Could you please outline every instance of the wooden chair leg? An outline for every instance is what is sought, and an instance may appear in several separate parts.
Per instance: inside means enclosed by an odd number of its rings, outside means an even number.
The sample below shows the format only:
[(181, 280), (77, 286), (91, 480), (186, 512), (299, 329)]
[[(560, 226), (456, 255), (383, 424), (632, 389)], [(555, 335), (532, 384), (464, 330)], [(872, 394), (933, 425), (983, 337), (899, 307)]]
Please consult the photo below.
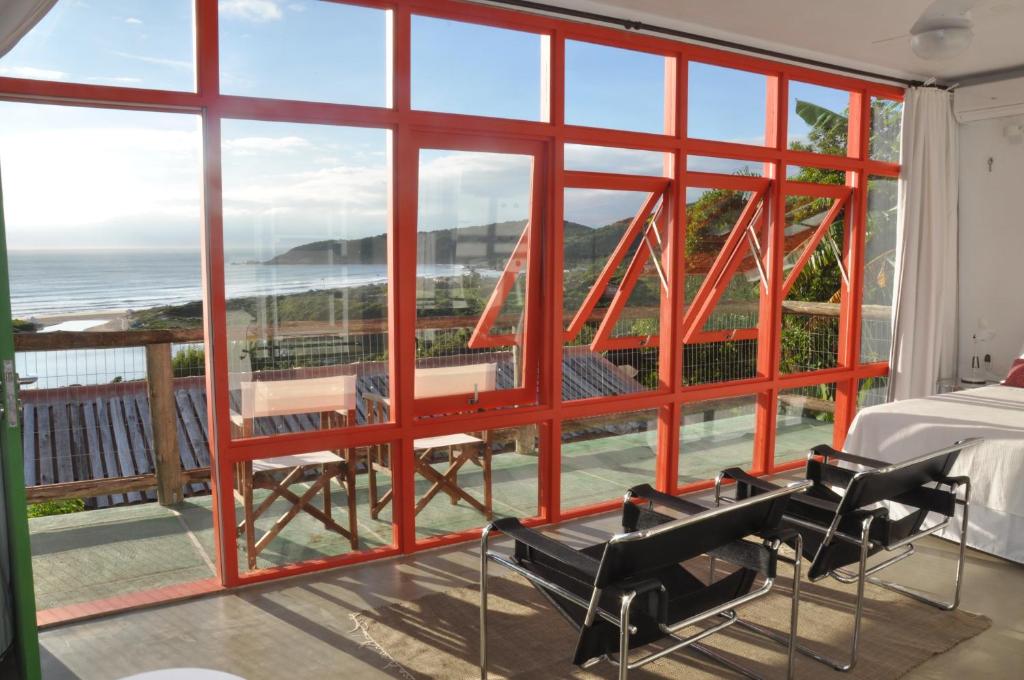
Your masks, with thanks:
[(248, 568), (255, 571), (257, 561), (253, 505), (253, 478), (252, 463), (248, 461), (242, 464), (242, 479), (243, 507), (245, 527), (245, 536)]
[[(324, 513), (328, 518), (332, 518), (332, 507), (331, 490), (330, 477), (324, 485), (323, 492), (323, 506)], [(322, 476), (328, 476), (328, 465), (321, 465), (321, 469), (320, 471)]]
[(488, 441), (481, 442), (482, 452), (482, 459), (484, 491), (484, 497), (485, 515), (487, 520), (491, 520), (493, 516), (492, 493), (492, 475), (491, 452), (491, 447)]
[(368, 475), (368, 493), (371, 519), (377, 520), (380, 509), (378, 506), (379, 501), (376, 476), (377, 474), (376, 466), (382, 463), (381, 450), (380, 445), (374, 445), (369, 448), (367, 455)]
[(350, 545), (353, 550), (358, 550), (359, 545), (358, 536), (358, 522), (356, 498), (356, 472), (355, 449), (347, 449), (345, 452), (345, 462), (346, 488), (350, 533)]
[[(448, 465), (449, 469), (453, 468), (455, 463), (454, 448), (453, 446), (448, 446)], [(449, 490), (447, 490), (451, 505), (457, 505), (458, 501), (457, 495)], [(458, 484), (457, 470), (452, 477), (452, 482), (457, 488)], [(460, 454), (462, 453), (460, 449)]]

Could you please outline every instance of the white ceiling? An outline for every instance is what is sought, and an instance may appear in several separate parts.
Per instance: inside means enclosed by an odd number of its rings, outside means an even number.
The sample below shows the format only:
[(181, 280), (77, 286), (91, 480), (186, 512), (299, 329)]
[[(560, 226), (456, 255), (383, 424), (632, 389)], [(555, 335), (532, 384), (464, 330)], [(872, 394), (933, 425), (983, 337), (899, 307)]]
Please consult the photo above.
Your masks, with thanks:
[(954, 82), (966, 76), (1024, 66), (1024, 0), (982, 0), (973, 12), (975, 38), (966, 53), (949, 60), (925, 62), (912, 53), (908, 37), (886, 40), (906, 33), (932, 0), (546, 0), (549, 4), (585, 10), (706, 35), (902, 78), (923, 79), (933, 76), (944, 82)]

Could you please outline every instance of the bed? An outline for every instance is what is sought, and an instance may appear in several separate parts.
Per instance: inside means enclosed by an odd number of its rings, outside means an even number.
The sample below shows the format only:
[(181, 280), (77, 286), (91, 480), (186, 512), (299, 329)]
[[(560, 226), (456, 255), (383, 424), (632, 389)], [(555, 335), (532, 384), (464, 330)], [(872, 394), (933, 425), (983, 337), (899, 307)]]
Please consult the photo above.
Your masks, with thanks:
[[(1024, 389), (998, 384), (957, 392), (884, 404), (863, 409), (854, 420), (844, 446), (845, 451), (892, 462), (900, 462), (920, 453), (947, 446), (960, 439), (979, 437), (985, 439), (982, 443), (961, 455), (952, 472), (970, 476), (973, 488), (969, 514), (968, 544), (974, 548), (1024, 564)], [(957, 538), (959, 523), (946, 528), (939, 534), (950, 538)]]

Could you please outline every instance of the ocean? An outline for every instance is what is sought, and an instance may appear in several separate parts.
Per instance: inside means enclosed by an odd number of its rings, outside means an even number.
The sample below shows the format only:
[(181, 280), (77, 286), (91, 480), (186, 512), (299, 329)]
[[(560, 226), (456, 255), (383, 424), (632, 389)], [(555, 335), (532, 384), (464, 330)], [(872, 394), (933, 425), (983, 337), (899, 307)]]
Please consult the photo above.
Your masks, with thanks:
[[(26, 320), (57, 315), (144, 309), (164, 305), (180, 304), (202, 299), (199, 251), (177, 250), (80, 250), (72, 251), (12, 251), (8, 253), (13, 317)], [(254, 265), (252, 253), (228, 252), (225, 274), (227, 298), (251, 296), (273, 290), (282, 295), (316, 289), (351, 287), (387, 281), (387, 271), (384, 265)], [(37, 381), (31, 388), (53, 388), (76, 384), (103, 384), (117, 379), (130, 380), (145, 378), (145, 350), (141, 348), (21, 353), (17, 355), (18, 374), (37, 377)], [(465, 271), (462, 266), (417, 267), (419, 276), (454, 276)], [(82, 330), (103, 321), (86, 317), (51, 326), (50, 330)], [(496, 276), (498, 272), (480, 271), (486, 276)]]
[[(10, 269), (12, 308), (15, 318), (29, 318), (82, 312), (132, 309), (137, 310), (163, 305), (182, 303), (202, 299), (199, 251), (172, 250), (78, 250), (74, 251), (11, 251), (8, 256)], [(350, 287), (386, 281), (386, 267), (381, 265), (330, 266), (312, 265), (272, 265), (252, 264), (250, 253), (228, 253), (226, 273), (227, 297), (242, 297), (273, 289), (280, 293), (300, 292), (316, 288)]]

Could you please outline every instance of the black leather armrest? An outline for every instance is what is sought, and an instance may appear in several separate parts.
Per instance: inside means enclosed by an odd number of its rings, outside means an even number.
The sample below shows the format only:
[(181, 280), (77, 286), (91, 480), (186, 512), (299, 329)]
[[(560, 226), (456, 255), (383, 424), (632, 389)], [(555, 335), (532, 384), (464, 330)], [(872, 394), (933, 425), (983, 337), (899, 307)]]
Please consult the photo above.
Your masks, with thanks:
[(753, 476), (736, 467), (725, 469), (719, 474), (725, 478), (734, 480), (737, 484), (737, 498), (742, 499), (755, 495), (759, 492), (768, 492), (778, 490), (784, 487), (767, 480)]
[(591, 581), (596, 579), (600, 564), (598, 560), (561, 542), (533, 529), (523, 526), (517, 518), (504, 518), (493, 522), (489, 525), (492, 530), (498, 531), (511, 537), (519, 544), (541, 553), (573, 570), (579, 576)]
[(710, 509), (709, 507), (701, 504), (664, 493), (656, 490), (648, 484), (644, 484), (630, 488), (627, 493), (632, 497), (645, 499), (672, 509), (681, 513), (688, 515), (692, 515), (700, 513)]
[(822, 456), (828, 459), (835, 459), (854, 464), (874, 468), (883, 468), (891, 465), (891, 463), (861, 456), (837, 450), (830, 446), (826, 445), (818, 445), (811, 450), (816, 455)]

